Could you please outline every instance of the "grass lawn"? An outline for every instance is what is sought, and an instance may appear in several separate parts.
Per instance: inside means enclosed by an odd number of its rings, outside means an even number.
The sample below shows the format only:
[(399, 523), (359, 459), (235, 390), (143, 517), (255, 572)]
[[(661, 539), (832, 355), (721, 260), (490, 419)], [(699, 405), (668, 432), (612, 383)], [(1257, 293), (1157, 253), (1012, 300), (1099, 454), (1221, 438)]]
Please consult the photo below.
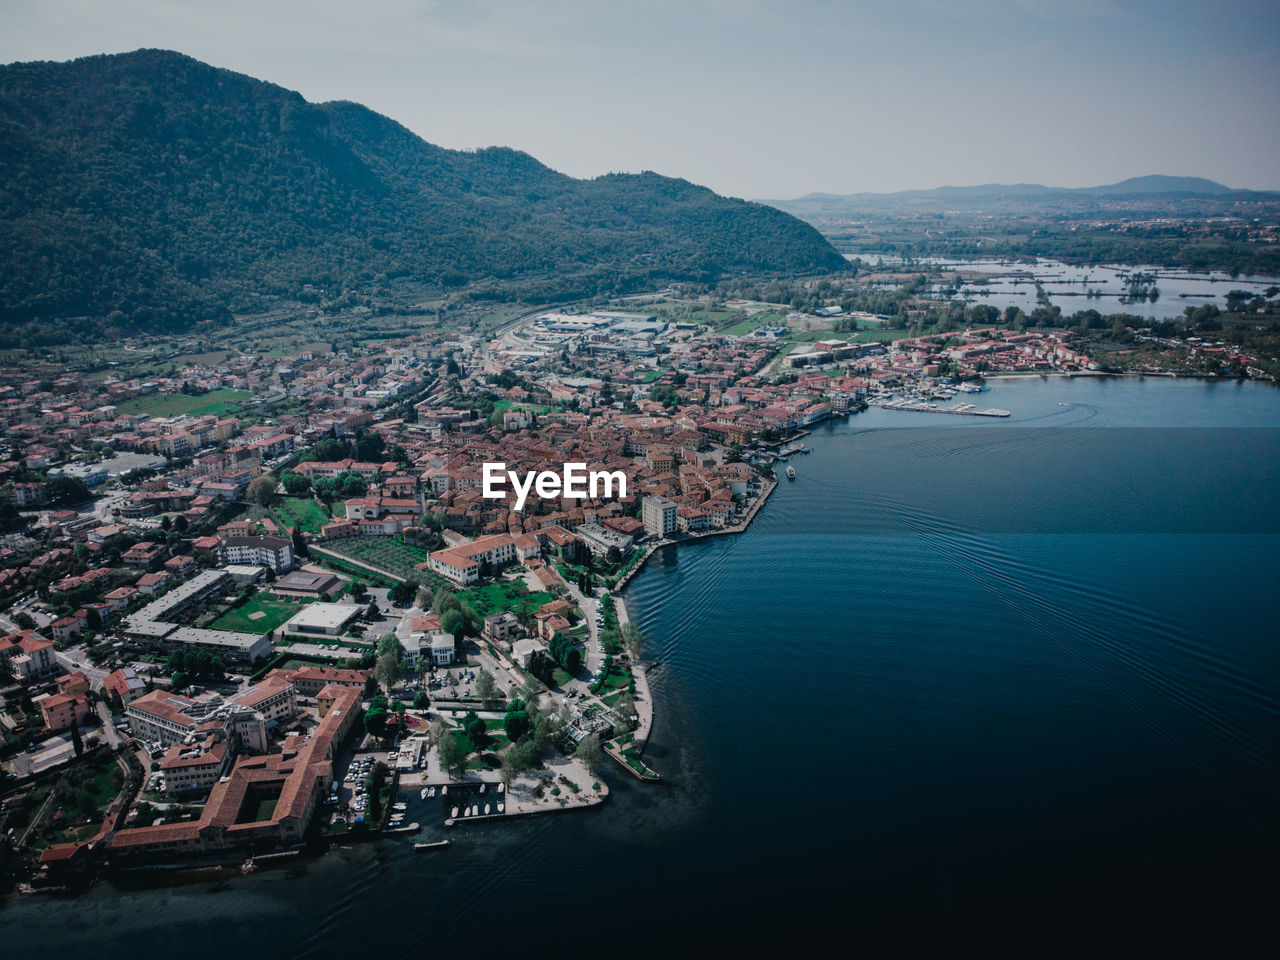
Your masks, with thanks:
[(611, 693), (628, 687), (631, 677), (630, 668), (620, 667), (616, 662), (612, 665), (604, 682), (597, 693), (601, 696), (606, 696)]
[(273, 814), (279, 798), (278, 796), (271, 796), (260, 799), (252, 816), (244, 822), (259, 822), (269, 820)]
[(903, 329), (882, 329), (861, 330), (849, 338), (852, 342), (890, 342), (910, 336), (910, 331)]
[(168, 417), (183, 414), (198, 415), (211, 414), (221, 416), (246, 404), (253, 395), (247, 391), (220, 389), (201, 396), (189, 396), (181, 394), (165, 394), (159, 393), (127, 400), (118, 405), (118, 412), (124, 414), (143, 414), (155, 417)]
[(649, 370), (639, 377), (639, 383), (647, 384), (657, 380), (670, 371), (659, 369), (657, 370)]
[(719, 332), (725, 335), (734, 336), (742, 336), (748, 334), (763, 325), (764, 322), (758, 317), (755, 317), (742, 320), (725, 328)]
[(509, 400), (502, 400), (494, 403), (494, 410), (498, 412), (506, 412), (512, 410), (522, 410), (538, 414), (543, 414), (551, 411), (553, 408), (549, 406), (520, 402)]
[(522, 581), (503, 580), (469, 588), (460, 592), (458, 596), (459, 601), (471, 605), (482, 618), (503, 611), (511, 611), (517, 614), (536, 611), (539, 607), (553, 599), (553, 595), (548, 592), (530, 593)]
[(310, 600), (290, 601), (276, 599), (260, 592), (238, 607), (227, 611), (212, 624), (213, 629), (224, 630), (262, 635), (277, 628), (300, 610)]
[(324, 524), (329, 523), (331, 519), (317, 503), (309, 497), (284, 497), (273, 511), (274, 519), (283, 528), (299, 527), (303, 532), (318, 532)]

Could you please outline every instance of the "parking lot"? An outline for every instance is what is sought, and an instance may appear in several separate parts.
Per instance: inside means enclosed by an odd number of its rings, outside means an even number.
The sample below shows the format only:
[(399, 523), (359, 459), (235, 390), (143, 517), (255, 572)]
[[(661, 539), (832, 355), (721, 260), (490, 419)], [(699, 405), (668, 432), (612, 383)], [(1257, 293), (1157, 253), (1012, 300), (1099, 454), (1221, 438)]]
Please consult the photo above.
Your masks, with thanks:
[(388, 749), (375, 750), (363, 749), (356, 752), (339, 780), (335, 780), (327, 805), (330, 810), (346, 816), (349, 822), (361, 822), (367, 813), (368, 801), (364, 785), (364, 781), (376, 762), (380, 760), (391, 769), (395, 768), (396, 751)]

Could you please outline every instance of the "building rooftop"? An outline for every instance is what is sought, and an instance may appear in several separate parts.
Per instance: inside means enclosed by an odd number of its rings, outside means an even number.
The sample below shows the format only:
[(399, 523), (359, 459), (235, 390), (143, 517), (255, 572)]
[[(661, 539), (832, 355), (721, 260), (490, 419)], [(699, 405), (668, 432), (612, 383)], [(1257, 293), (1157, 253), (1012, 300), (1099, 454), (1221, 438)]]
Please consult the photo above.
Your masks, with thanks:
[(314, 603), (306, 606), (286, 622), (283, 628), (287, 631), (299, 629), (308, 630), (335, 630), (340, 629), (362, 612), (364, 608), (354, 604), (324, 603)]

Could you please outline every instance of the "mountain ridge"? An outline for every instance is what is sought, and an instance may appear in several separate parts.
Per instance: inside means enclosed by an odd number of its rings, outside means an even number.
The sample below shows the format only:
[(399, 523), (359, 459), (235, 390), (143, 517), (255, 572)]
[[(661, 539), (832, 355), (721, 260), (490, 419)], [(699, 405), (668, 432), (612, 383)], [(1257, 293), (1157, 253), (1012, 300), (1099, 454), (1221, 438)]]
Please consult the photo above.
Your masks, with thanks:
[(337, 291), (405, 279), (443, 290), (495, 284), (511, 299), (555, 300), (634, 290), (676, 280), (704, 281), (742, 273), (831, 273), (846, 263), (816, 229), (770, 206), (718, 196), (705, 187), (647, 172), (575, 180), (510, 147), (457, 152), (429, 143), (392, 119), (351, 101), (308, 102), (297, 92), (170, 51), (145, 49), (62, 62), (36, 61), (0, 67), (0, 323), (56, 325), (58, 317), (87, 316), (104, 329), (175, 329), (251, 306), (251, 295), (292, 295), (309, 284)]

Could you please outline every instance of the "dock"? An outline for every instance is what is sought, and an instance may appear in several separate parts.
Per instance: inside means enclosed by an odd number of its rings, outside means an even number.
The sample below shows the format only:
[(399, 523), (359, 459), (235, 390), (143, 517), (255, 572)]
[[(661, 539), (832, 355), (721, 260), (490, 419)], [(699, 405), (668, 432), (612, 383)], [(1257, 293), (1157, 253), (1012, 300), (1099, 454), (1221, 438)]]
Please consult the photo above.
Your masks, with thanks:
[(868, 401), (870, 406), (885, 409), (918, 412), (959, 415), (994, 417), (1011, 417), (1010, 411), (997, 408), (978, 409), (972, 403), (959, 403), (946, 407), (940, 407), (936, 403), (926, 400), (910, 398), (897, 398), (888, 400), (876, 400)]

